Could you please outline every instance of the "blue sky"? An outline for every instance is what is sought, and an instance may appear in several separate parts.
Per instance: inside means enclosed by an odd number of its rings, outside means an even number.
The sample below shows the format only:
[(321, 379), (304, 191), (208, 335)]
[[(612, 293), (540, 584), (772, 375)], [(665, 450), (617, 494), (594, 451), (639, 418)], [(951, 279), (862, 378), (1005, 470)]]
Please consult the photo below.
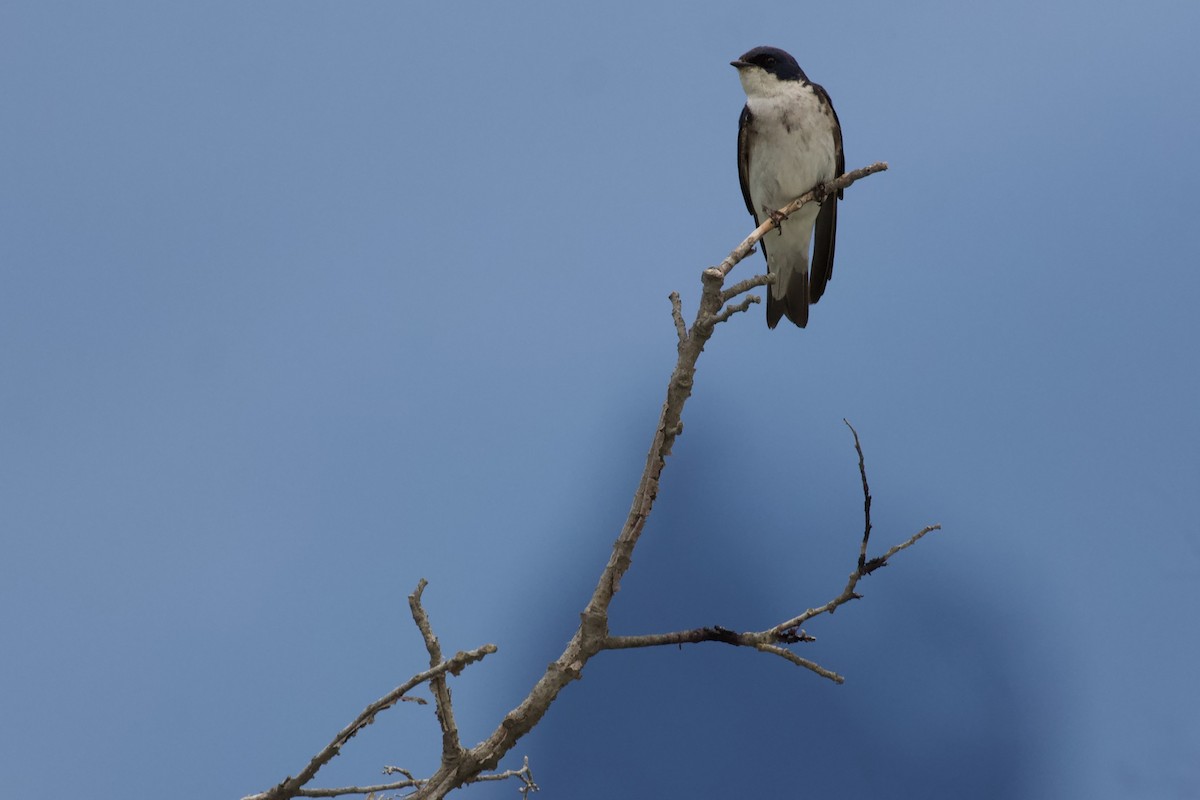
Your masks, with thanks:
[[(833, 597), (853, 565), (861, 523), (857, 467), (843, 416), (856, 423), (868, 458), (879, 547), (937, 521), (945, 527), (863, 584), (864, 599), (807, 628), (819, 638), (803, 652), (848, 678), (838, 687), (770, 657), (718, 646), (599, 655), (510, 760), (528, 755), (545, 797), (712, 796), (1179, 798), (1200, 795), (1200, 703), (1195, 685), (1200, 453), (1199, 287), (1194, 242), (1200, 108), (1195, 101), (1197, 6), (1184, 3), (848, 3), (752, 9), (733, 3), (599, 5), (9, 2), (0, 11), (0, 137), (6, 154), (0, 192), (0, 630), (6, 643), (0, 687), (0, 779), (14, 798), (68, 787), (102, 800), (145, 786), (184, 786), (189, 797), (242, 797), (292, 773), (362, 707), (424, 666), (404, 596), (427, 577), (426, 605), (448, 652), (496, 642), (499, 652), (452, 683), (465, 742), (481, 740), (564, 645), (626, 514), (675, 353), (667, 294), (678, 289), (693, 309), (703, 268), (720, 260), (751, 228), (737, 184), (734, 142), (743, 95), (729, 60), (759, 43), (787, 48), (835, 100), (850, 168), (885, 159), (892, 168), (851, 188), (840, 211), (837, 271), (807, 330), (766, 330), (760, 308), (724, 327), (708, 346), (655, 512), (612, 612), (615, 633), (638, 633), (714, 624), (758, 630)], [(406, 705), (374, 725), (318, 778), (321, 786), (373, 780), (384, 763), (429, 772), (439, 749), (431, 711)], [(473, 787), (471, 797), (514, 797), (514, 786)]]

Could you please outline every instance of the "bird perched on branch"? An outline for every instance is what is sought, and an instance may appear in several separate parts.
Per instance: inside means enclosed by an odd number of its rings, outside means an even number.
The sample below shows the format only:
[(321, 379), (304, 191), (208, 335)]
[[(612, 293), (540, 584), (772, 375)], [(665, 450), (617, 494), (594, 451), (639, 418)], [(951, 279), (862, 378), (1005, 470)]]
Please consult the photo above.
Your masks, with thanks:
[[(829, 97), (823, 87), (809, 81), (795, 59), (785, 51), (771, 47), (755, 47), (730, 64), (736, 68), (748, 99), (739, 121), (738, 158), (740, 185), (748, 209), (758, 225), (800, 195), (845, 173), (840, 124)], [(777, 280), (768, 287), (766, 309), (768, 327), (774, 328), (784, 315), (801, 329), (807, 325), (809, 304), (818, 302), (830, 277), (834, 259), (839, 192), (827, 196), (820, 204), (808, 203), (760, 241), (770, 272)], [(810, 271), (808, 252), (816, 230)]]

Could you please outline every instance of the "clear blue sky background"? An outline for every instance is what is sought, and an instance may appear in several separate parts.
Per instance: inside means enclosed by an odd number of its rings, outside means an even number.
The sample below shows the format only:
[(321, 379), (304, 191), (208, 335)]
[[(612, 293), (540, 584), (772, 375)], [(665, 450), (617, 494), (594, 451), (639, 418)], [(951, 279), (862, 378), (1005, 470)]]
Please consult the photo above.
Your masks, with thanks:
[[(758, 43), (786, 47), (836, 101), (849, 167), (887, 159), (892, 169), (850, 189), (841, 211), (836, 273), (807, 330), (766, 330), (760, 307), (720, 331), (707, 350), (655, 513), (613, 611), (616, 633), (648, 632), (710, 624), (759, 630), (835, 595), (851, 568), (861, 526), (860, 487), (845, 416), (858, 426), (868, 458), (880, 548), (937, 521), (946, 527), (863, 584), (865, 599), (814, 625), (804, 653), (848, 677), (839, 687), (773, 658), (717, 645), (600, 655), (508, 762), (529, 754), (544, 797), (1189, 798), (1200, 796), (1200, 723), (1197, 681), (1200, 282), (1196, 267), (1199, 6), (1188, 2), (1121, 3), (544, 4), (7, 2), (0, 6), (0, 537), (0, 781), (7, 795), (242, 797), (291, 774), (363, 706), (424, 665), (404, 597), (425, 576), (427, 606), (448, 651), (495, 642), (501, 651), (453, 683), (464, 740), (480, 741), (565, 644), (628, 507), (675, 352), (667, 294), (678, 289), (693, 310), (702, 268), (721, 259), (751, 228), (737, 184), (734, 142), (743, 95), (729, 60)], [(405, 704), (360, 737), (319, 779), (321, 786), (373, 781), (383, 763), (429, 772), (439, 750), (432, 710)], [(513, 785), (471, 788), (471, 797), (516, 797)]]

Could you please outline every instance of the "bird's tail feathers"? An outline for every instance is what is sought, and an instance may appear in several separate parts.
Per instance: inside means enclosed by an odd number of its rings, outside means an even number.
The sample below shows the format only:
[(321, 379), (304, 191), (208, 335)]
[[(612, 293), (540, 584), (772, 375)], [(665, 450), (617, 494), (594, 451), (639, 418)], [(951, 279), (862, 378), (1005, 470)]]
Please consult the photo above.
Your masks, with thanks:
[(809, 286), (807, 263), (798, 268), (776, 273), (777, 282), (767, 290), (766, 314), (768, 327), (774, 329), (784, 315), (798, 327), (805, 328), (808, 320)]
[(805, 328), (808, 320), (809, 305), (808, 270), (794, 270), (788, 282), (787, 293), (784, 299), (785, 308), (788, 318), (796, 325), (801, 328)]

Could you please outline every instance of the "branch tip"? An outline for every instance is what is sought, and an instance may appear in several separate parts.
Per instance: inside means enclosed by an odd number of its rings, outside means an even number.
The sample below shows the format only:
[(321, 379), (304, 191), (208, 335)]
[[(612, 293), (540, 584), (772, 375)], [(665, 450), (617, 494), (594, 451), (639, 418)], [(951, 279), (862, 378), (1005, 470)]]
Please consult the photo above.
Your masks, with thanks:
[(676, 331), (680, 348), (684, 345), (687, 339), (687, 328), (682, 313), (681, 299), (678, 292), (672, 291), (669, 296), (672, 308), (672, 316)]

